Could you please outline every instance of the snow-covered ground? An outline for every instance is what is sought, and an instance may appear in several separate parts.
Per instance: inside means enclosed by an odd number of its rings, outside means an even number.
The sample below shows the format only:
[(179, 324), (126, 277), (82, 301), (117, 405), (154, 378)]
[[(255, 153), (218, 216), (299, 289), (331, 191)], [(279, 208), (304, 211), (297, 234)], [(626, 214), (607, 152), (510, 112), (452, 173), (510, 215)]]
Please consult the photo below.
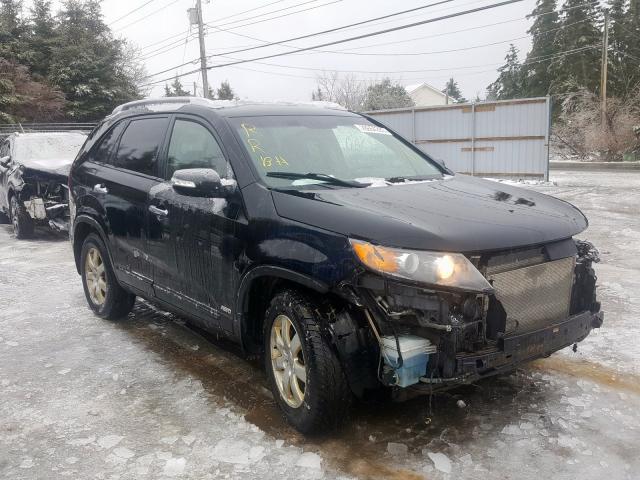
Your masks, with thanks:
[(577, 354), (568, 349), (504, 378), (491, 379), (432, 399), (418, 398), (403, 404), (379, 403), (357, 407), (351, 424), (337, 435), (307, 440), (282, 424), (259, 366), (236, 355), (233, 348), (202, 336), (177, 318), (139, 302), (132, 317), (121, 323), (104, 322), (88, 311), (67, 240), (44, 232), (37, 241), (15, 241), (8, 225), (0, 225), (0, 479), (67, 479), (258, 478), (478, 479), (484, 477), (530, 479), (640, 479), (640, 172), (552, 172), (553, 184), (525, 185), (574, 203), (586, 213), (592, 225), (583, 236), (601, 249), (602, 262), (597, 269), (606, 324), (580, 344)]

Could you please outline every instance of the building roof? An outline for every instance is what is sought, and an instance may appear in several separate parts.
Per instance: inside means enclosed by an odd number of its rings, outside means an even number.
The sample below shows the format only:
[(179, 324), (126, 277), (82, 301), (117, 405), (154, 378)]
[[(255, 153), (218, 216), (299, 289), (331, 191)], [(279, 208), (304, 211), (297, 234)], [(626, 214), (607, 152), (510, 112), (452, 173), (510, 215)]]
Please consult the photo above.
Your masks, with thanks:
[(440, 90), (425, 82), (417, 84), (413, 84), (405, 86), (405, 89), (409, 95), (421, 88), (426, 88), (442, 96), (442, 97), (446, 97), (446, 95)]

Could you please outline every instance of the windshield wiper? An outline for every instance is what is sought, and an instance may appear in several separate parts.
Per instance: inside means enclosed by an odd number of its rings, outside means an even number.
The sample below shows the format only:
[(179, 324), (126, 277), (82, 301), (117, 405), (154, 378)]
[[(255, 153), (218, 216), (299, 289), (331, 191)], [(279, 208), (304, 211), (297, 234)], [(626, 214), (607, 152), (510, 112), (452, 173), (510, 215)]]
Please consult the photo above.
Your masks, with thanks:
[(387, 178), (386, 181), (393, 183), (402, 183), (406, 181), (421, 181), (437, 179), (442, 177), (442, 175), (435, 174), (433, 175), (426, 175), (404, 176), (399, 176)]
[(288, 179), (296, 180), (297, 179), (310, 179), (322, 181), (333, 185), (350, 187), (361, 188), (367, 187), (370, 184), (336, 178), (328, 174), (308, 172), (310, 173), (280, 172), (269, 172), (265, 174), (268, 177)]

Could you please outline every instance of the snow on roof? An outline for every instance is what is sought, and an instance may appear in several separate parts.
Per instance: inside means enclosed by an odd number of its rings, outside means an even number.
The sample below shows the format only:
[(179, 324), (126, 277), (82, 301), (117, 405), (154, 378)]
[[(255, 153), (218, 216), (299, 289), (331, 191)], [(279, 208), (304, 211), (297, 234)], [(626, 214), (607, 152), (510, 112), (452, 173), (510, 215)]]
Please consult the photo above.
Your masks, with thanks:
[(436, 88), (426, 82), (425, 82), (417, 84), (413, 84), (405, 86), (405, 90), (406, 90), (408, 94), (410, 94), (423, 87), (427, 88), (440, 95), (444, 97), (446, 96), (446, 95)]

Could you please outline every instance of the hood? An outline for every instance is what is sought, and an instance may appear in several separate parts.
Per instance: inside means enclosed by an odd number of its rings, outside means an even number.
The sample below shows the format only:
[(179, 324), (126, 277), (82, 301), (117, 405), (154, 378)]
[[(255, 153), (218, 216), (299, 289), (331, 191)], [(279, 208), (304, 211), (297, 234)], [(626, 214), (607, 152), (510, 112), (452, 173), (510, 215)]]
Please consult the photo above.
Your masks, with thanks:
[(364, 188), (303, 191), (273, 191), (275, 207), (280, 216), (313, 226), (383, 245), (404, 248), (456, 252), (474, 252), (505, 249), (546, 243), (570, 237), (584, 230), (588, 224), (587, 219), (577, 208), (562, 200), (521, 188), (463, 175), (456, 175), (445, 179), (430, 182), (374, 188)]
[(57, 175), (68, 176), (73, 159), (65, 158), (60, 158), (58, 159), (37, 160), (27, 159), (23, 159), (18, 162), (29, 170)]

